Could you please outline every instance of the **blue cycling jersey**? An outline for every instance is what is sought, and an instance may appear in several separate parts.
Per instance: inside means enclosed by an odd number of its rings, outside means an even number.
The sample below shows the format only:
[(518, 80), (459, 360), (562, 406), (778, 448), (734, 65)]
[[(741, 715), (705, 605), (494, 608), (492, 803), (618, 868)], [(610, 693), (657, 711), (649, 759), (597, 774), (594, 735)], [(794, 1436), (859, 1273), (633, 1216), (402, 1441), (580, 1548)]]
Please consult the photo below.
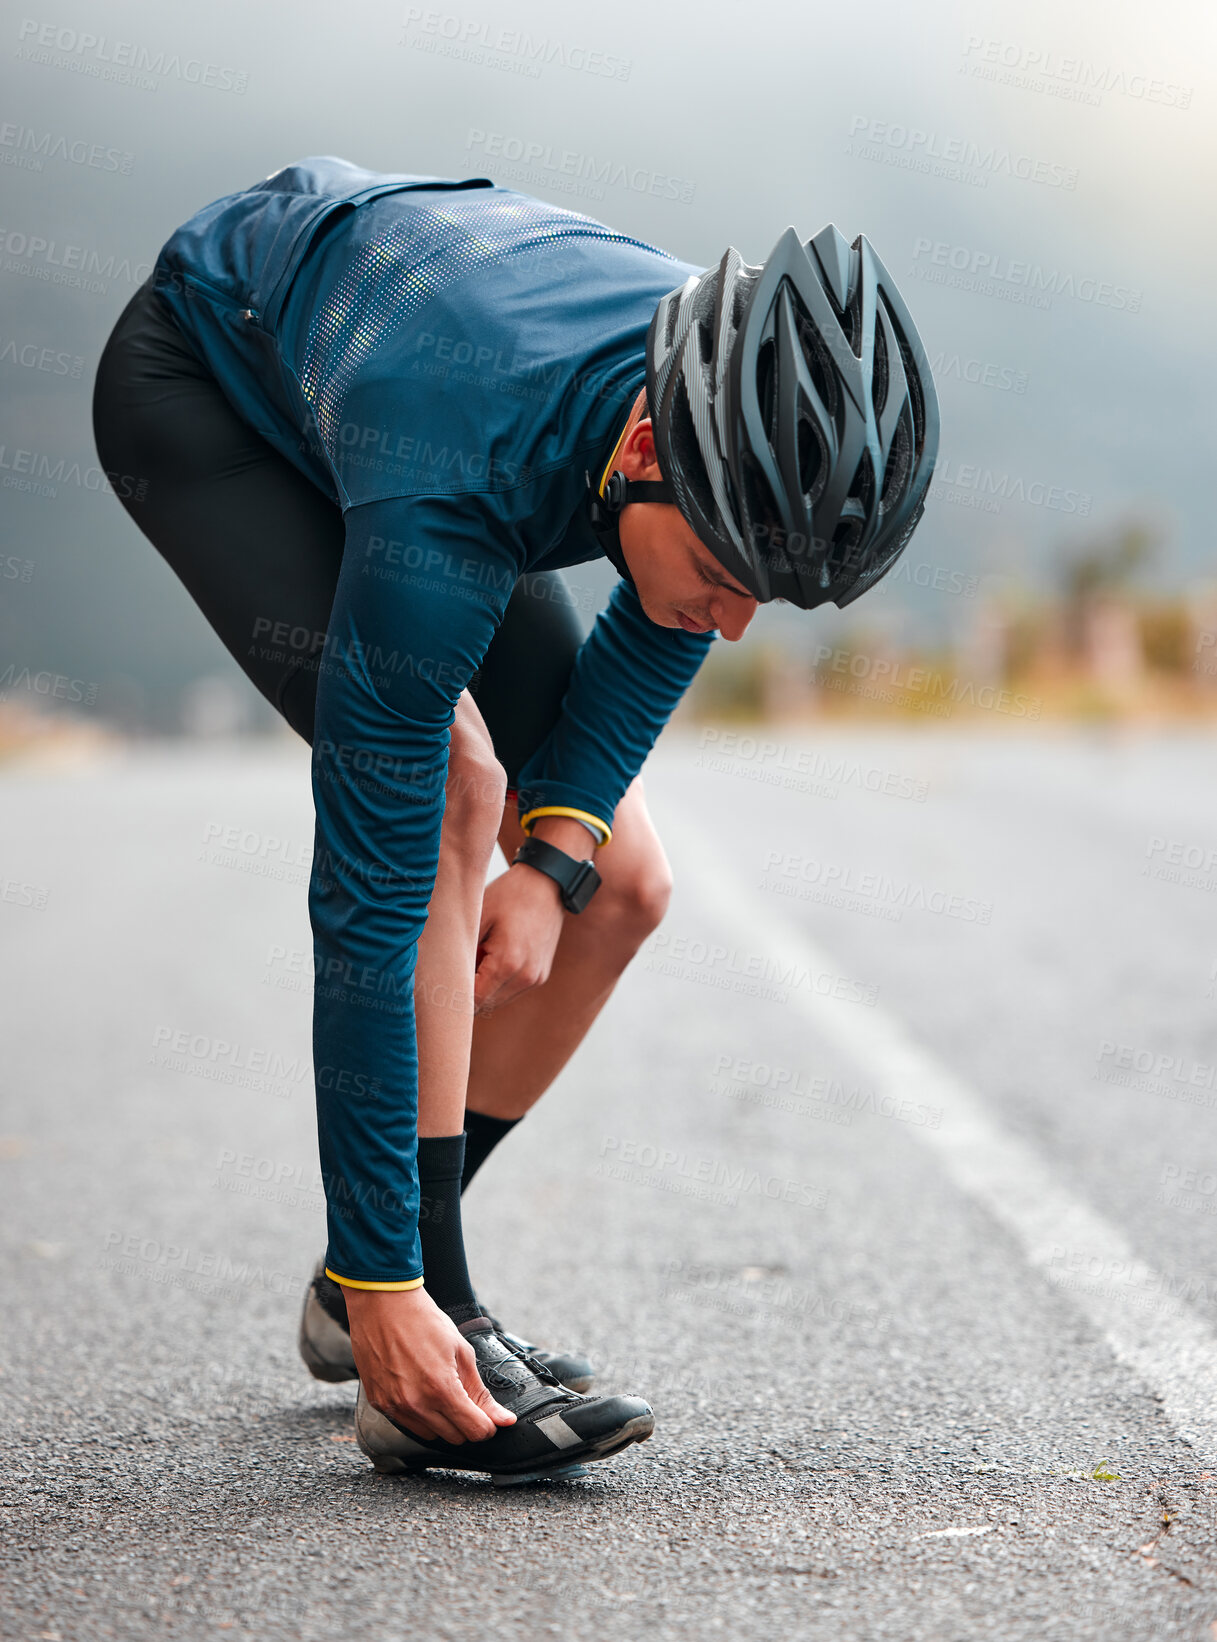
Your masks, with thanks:
[[(238, 412), (343, 509), (346, 546), (320, 666), (312, 767), (316, 828), (309, 902), (315, 954), (314, 1051), (320, 1154), (330, 1222), (327, 1266), (341, 1281), (397, 1287), (423, 1275), (417, 1235), (415, 957), (437, 871), (451, 726), (457, 700), (480, 663), (520, 573), (574, 565), (602, 554), (583, 507), (585, 470), (600, 476), (645, 377), (645, 335), (659, 298), (701, 270), (583, 216), (475, 178), (462, 180), (371, 173), (334, 157), (310, 157), (203, 209), (169, 238), (158, 258), (153, 281)], [(558, 723), (519, 774), (517, 799), (526, 828), (541, 812), (578, 813), (609, 835), (615, 809), (714, 639), (652, 624), (629, 583), (620, 580), (579, 652)], [(471, 998), (430, 1000), (469, 1012)]]

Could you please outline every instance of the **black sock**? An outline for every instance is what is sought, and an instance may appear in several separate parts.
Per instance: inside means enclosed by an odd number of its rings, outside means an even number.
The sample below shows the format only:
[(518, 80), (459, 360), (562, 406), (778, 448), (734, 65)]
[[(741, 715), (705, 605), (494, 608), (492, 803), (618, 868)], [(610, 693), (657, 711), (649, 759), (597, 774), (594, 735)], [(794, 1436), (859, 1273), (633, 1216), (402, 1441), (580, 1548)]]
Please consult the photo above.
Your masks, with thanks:
[(495, 1147), (513, 1128), (520, 1119), (501, 1119), (466, 1109), (464, 1121), (466, 1139), (461, 1189), (465, 1190), (480, 1167)]
[(460, 1206), (461, 1178), (465, 1152), (465, 1135), (425, 1138), (418, 1140), (418, 1169), (420, 1189), (419, 1231), (426, 1289), (433, 1301), (459, 1325), (481, 1315), (468, 1274), (462, 1232)]

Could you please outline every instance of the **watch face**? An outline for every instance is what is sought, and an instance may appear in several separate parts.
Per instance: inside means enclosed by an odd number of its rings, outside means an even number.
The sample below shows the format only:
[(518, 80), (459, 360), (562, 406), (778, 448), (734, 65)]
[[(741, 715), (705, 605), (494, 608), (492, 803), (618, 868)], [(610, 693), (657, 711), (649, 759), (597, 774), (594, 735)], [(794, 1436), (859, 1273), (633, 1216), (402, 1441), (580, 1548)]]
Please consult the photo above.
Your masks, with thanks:
[(600, 876), (590, 861), (578, 862), (578, 867), (562, 897), (564, 903), (569, 911), (578, 913), (584, 909), (601, 883)]

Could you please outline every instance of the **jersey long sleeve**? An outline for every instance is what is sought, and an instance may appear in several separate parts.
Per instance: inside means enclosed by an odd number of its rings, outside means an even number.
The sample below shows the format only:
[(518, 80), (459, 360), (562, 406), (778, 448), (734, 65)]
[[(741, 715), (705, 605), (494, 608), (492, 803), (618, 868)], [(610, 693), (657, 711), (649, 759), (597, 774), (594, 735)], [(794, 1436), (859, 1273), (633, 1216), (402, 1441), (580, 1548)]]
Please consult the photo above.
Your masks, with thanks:
[[(316, 832), (309, 898), (315, 968), (313, 1043), (320, 1157), (328, 1210), (327, 1267), (336, 1278), (359, 1284), (403, 1285), (422, 1276), (417, 1168), (418, 1056), (414, 990), (418, 946), (435, 883), (444, 813), (450, 730), (458, 698), (479, 666), (523, 564), (523, 553), (471, 496), (372, 502), (347, 510), (343, 561), (321, 664), (312, 763)], [(659, 626), (648, 619), (631, 585), (620, 582), (579, 650), (559, 720), (519, 777), (520, 805), (560, 805), (584, 810), (608, 823), (714, 638)]]
[(457, 700), (480, 661), (507, 604), (520, 564), (484, 527), (473, 497), (375, 502), (347, 510), (344, 554), (319, 675), (312, 766), (316, 829), (309, 897), (315, 968), (313, 1039), (320, 1159), (328, 1210), (327, 1266), (335, 1277), (363, 1285), (402, 1285), (423, 1275), (418, 1235), (417, 1120), (419, 1070), (414, 998), (417, 947), (435, 882), (444, 809), (450, 730)]
[(715, 637), (657, 625), (646, 615), (633, 585), (619, 580), (579, 651), (558, 723), (520, 771), (517, 786), (520, 818), (540, 809), (569, 808), (589, 813), (611, 826), (614, 811), (702, 663)]

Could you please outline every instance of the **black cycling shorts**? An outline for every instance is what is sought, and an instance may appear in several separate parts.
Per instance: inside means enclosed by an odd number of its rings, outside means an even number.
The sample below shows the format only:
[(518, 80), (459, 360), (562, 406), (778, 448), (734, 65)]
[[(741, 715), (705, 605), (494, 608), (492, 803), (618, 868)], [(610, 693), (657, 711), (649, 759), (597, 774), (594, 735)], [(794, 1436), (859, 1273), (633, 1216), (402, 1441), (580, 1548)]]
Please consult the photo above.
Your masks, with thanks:
[[(118, 320), (99, 361), (92, 401), (95, 438), (103, 470), (137, 477), (141, 484), (123, 485), (122, 504), (183, 583), (225, 646), (251, 681), (305, 740), (312, 743), (317, 677), (344, 546), (342, 510), (237, 414), (148, 281), (135, 293)], [(520, 578), (470, 687), (513, 788), (520, 769), (556, 722), (583, 633), (574, 601), (559, 571), (527, 574)], [(286, 643), (255, 640), (272, 632), (287, 636)]]

